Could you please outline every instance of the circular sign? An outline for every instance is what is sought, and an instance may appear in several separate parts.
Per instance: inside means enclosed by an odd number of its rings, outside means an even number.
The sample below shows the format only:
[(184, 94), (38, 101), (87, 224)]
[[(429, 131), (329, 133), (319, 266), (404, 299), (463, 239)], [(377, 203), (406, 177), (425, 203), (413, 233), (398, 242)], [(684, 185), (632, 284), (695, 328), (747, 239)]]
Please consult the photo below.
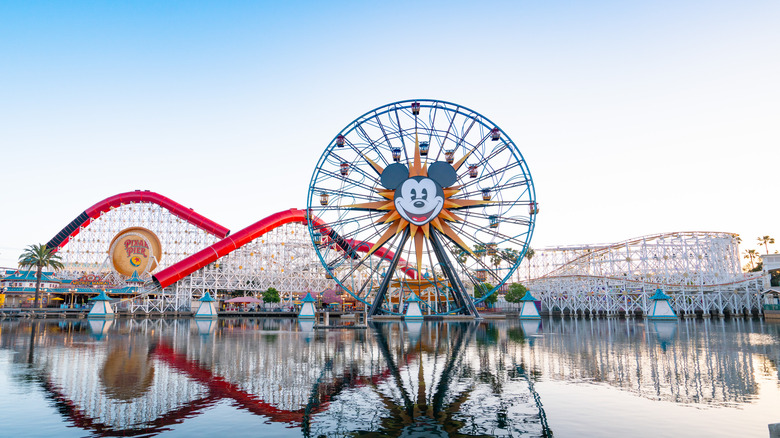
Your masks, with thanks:
[(121, 274), (128, 277), (132, 276), (133, 272), (140, 274), (153, 271), (157, 266), (157, 261), (159, 261), (162, 255), (160, 242), (157, 236), (150, 230), (140, 227), (132, 227), (121, 231), (114, 237), (111, 243), (109, 252), (114, 269)]

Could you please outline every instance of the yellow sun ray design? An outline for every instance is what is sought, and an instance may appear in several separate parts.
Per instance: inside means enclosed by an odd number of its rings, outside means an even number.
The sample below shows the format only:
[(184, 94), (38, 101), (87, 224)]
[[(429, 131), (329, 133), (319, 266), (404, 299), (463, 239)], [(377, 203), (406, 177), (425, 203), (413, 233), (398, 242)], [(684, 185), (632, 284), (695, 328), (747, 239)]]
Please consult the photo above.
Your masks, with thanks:
[[(377, 194), (387, 200), (353, 204), (345, 206), (346, 208), (387, 212), (374, 222), (389, 224), (382, 235), (372, 246), (363, 258), (368, 257), (395, 236), (408, 229), (414, 246), (417, 272), (421, 272), (424, 253), (424, 239), (431, 239), (431, 226), (447, 237), (463, 250), (474, 255), (471, 249), (446, 222), (461, 222), (465, 220), (451, 211), (457, 209), (489, 204), (494, 201), (456, 199), (451, 197), (461, 192), (462, 186), (443, 187), (444, 202), (442, 208), (435, 218), (420, 226), (411, 223), (399, 214), (395, 202), (395, 191), (382, 187), (376, 190)], [(428, 164), (422, 162), (418, 137), (415, 133), (415, 148), (411, 163), (408, 163), (409, 177), (428, 177)], [(364, 156), (363, 157), (380, 176), (385, 169), (373, 161)], [(454, 169), (459, 168), (470, 154), (470, 153), (459, 160)]]

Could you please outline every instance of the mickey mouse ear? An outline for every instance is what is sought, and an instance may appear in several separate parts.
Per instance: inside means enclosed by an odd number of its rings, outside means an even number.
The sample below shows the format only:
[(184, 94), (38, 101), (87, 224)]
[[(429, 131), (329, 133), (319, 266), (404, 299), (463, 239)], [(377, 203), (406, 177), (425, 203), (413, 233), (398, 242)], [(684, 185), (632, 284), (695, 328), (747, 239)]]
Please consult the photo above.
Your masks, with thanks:
[(409, 171), (405, 164), (398, 163), (393, 163), (385, 168), (381, 175), (381, 181), (382, 186), (388, 189), (394, 190), (409, 177)]
[(442, 161), (432, 163), (428, 170), (428, 177), (432, 179), (443, 187), (448, 187), (455, 183), (457, 179), (457, 174), (454, 168), (449, 163)]

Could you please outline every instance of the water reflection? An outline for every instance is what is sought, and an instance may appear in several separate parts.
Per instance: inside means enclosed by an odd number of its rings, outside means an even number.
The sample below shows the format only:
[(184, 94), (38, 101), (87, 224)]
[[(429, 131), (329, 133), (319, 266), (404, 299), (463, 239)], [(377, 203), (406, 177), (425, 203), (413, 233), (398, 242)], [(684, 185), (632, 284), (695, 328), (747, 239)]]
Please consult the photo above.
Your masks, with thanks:
[(542, 379), (610, 385), (646, 398), (680, 403), (725, 406), (752, 402), (757, 394), (757, 372), (779, 380), (777, 365), (780, 358), (778, 325), (767, 325), (757, 320), (654, 322), (626, 320), (576, 320), (504, 321), (473, 323), (419, 322), (374, 323), (367, 329), (322, 330), (293, 319), (244, 319), (228, 320), (145, 320), (87, 321), (3, 321), (0, 325), (0, 348), (17, 353), (11, 356), (17, 385), (31, 382), (41, 389), (67, 423), (97, 436), (149, 436), (167, 432), (190, 417), (200, 416), (223, 400), (270, 423), (278, 423), (303, 436), (552, 436), (543, 401), (535, 385)]

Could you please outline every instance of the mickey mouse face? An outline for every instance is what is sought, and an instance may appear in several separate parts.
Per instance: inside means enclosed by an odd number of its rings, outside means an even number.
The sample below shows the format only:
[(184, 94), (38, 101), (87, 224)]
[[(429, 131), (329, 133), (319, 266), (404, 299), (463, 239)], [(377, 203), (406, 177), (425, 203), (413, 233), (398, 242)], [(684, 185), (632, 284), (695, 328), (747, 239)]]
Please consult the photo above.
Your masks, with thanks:
[(426, 177), (413, 177), (404, 181), (399, 188), (396, 189), (394, 200), (396, 209), (401, 216), (411, 223), (419, 226), (429, 222), (438, 215), (443, 206), (444, 200), (442, 188), (431, 179)]
[(415, 225), (423, 225), (431, 221), (441, 212), (444, 202), (443, 187), (447, 187), (453, 184), (457, 178), (454, 168), (446, 162), (435, 162), (428, 168), (428, 177), (420, 176), (409, 177), (409, 171), (407, 167), (400, 163), (391, 164), (384, 170), (381, 176), (381, 183), (384, 187), (395, 190), (394, 201), (397, 212), (405, 219)]

